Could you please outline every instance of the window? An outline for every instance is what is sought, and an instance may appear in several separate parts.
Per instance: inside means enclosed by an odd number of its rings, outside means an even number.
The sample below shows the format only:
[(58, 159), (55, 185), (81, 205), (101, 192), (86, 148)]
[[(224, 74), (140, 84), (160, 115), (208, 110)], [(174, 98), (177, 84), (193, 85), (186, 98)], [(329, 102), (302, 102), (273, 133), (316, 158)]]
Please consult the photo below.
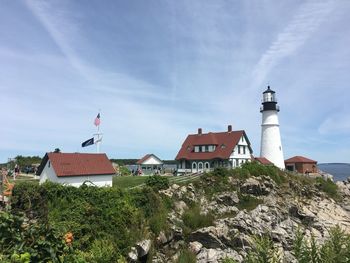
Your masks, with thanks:
[(201, 148), (199, 146), (195, 146), (194, 150), (195, 152), (199, 152), (199, 148)]
[(242, 136), (241, 139), (242, 142), (244, 142), (244, 136)]
[(241, 154), (241, 147), (242, 146), (238, 145), (238, 154)]
[(202, 148), (201, 152), (205, 152), (205, 146), (200, 147)]
[(207, 144), (205, 147), (205, 152), (209, 152), (209, 146)]
[(243, 146), (243, 154), (246, 154), (246, 146)]

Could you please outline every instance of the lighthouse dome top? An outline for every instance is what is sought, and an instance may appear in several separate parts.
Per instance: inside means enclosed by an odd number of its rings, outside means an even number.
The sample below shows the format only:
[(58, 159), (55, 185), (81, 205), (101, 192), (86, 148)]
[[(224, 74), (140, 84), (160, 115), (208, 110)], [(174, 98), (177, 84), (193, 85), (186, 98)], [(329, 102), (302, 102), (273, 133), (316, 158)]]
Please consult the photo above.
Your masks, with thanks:
[(275, 93), (275, 91), (271, 90), (269, 85), (267, 88), (268, 89), (264, 91), (263, 94), (268, 93)]

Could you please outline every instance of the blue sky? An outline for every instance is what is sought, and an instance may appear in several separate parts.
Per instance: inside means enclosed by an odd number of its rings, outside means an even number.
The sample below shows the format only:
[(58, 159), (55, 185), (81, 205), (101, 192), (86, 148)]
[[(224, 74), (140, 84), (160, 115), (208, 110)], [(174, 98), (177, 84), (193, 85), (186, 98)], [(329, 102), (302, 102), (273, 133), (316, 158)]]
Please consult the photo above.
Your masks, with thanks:
[(164, 159), (174, 159), (187, 134), (196, 132), (199, 126), (205, 131), (225, 131), (230, 123), (234, 129), (245, 129), (252, 144), (255, 155), (259, 155), (261, 115), (259, 111), (262, 94), (268, 84), (276, 91), (281, 109), (279, 119), (285, 158), (299, 154), (323, 162), (350, 162), (350, 47), (350, 0), (299, 1), (258, 0), (254, 1), (195, 0), (103, 1), (83, 0), (29, 1), (2, 1), (0, 7), (0, 106), (2, 118), (0, 152), (0, 163), (19, 154), (43, 156), (45, 152), (59, 148), (64, 152), (95, 152), (95, 147), (80, 148), (81, 142), (91, 137), (96, 130), (92, 122), (101, 108), (101, 130), (104, 134), (101, 150), (111, 158), (139, 158), (148, 153), (153, 153)]

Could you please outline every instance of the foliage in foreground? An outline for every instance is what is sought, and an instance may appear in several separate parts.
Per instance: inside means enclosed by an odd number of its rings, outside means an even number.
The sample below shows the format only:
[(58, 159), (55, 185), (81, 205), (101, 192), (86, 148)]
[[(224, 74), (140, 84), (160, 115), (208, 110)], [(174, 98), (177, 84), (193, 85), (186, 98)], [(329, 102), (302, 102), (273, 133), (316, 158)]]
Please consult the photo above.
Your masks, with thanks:
[[(299, 229), (295, 235), (295, 239), (293, 243), (293, 249), (292, 254), (298, 263), (343, 263), (350, 262), (350, 235), (346, 234), (339, 226), (337, 226), (329, 230), (329, 238), (322, 244), (318, 243), (312, 235), (310, 239), (306, 239), (303, 232)], [(281, 255), (271, 239), (267, 234), (263, 236), (257, 236), (253, 237), (253, 245), (251, 250), (243, 261), (245, 263), (282, 263)], [(221, 262), (226, 263), (236, 263), (236, 261), (227, 257)]]
[(196, 261), (196, 255), (194, 253), (187, 249), (182, 249), (184, 250), (181, 250), (180, 254), (176, 262), (179, 263), (195, 263)]
[[(168, 197), (163, 197), (150, 187), (126, 191), (117, 187), (101, 188), (83, 185), (79, 188), (52, 183), (46, 183), (42, 185), (28, 182), (16, 183), (13, 193), (11, 210), (7, 212), (2, 212), (0, 219), (0, 261), (13, 260), (21, 260), (29, 254), (31, 262), (73, 262), (77, 263), (90, 262), (123, 262), (123, 257), (136, 242), (151, 235), (157, 235), (162, 230), (167, 230), (167, 214), (173, 203)], [(72, 233), (71, 244), (67, 244), (64, 236), (68, 233)]]
[(330, 197), (336, 200), (339, 199), (338, 188), (336, 184), (331, 180), (330, 179), (316, 178), (316, 187), (320, 190), (324, 192)]
[(0, 256), (1, 262), (11, 261), (8, 262), (21, 262), (25, 263), (30, 262), (48, 262), (46, 261), (58, 262), (67, 254), (69, 253), (69, 246), (64, 241), (63, 237), (59, 234), (57, 230), (47, 225), (36, 222), (26, 222), (24, 217), (20, 215), (14, 215), (0, 210), (0, 250), (2, 254)]
[(158, 175), (152, 175), (154, 176), (149, 176), (146, 180), (146, 185), (152, 188), (157, 191), (165, 189), (169, 187), (169, 179), (166, 177)]
[(296, 236), (294, 243), (293, 250), (293, 254), (299, 263), (307, 263), (312, 262), (317, 263), (321, 263), (325, 262), (330, 263), (335, 263), (350, 262), (350, 236), (344, 233), (339, 226), (337, 226), (329, 230), (329, 238), (321, 245), (316, 242), (314, 237), (312, 236), (310, 240), (306, 240), (303, 234), (300, 230), (297, 231)]
[(184, 225), (184, 230), (185, 234), (189, 234), (191, 232), (200, 228), (206, 227), (212, 225), (214, 220), (214, 216), (210, 213), (204, 214), (201, 213), (200, 208), (198, 205), (195, 204), (185, 211), (182, 217)]

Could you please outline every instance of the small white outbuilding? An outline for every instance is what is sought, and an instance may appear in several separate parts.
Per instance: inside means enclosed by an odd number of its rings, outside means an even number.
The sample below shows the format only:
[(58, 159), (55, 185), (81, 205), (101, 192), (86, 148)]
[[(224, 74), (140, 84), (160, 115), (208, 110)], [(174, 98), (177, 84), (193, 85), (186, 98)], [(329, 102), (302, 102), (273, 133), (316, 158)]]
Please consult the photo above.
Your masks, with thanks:
[(74, 186), (78, 187), (87, 181), (97, 186), (112, 186), (112, 178), (115, 174), (115, 171), (106, 154), (73, 153), (56, 153), (50, 152), (45, 155), (38, 169), (37, 175), (40, 175), (40, 185), (46, 181), (50, 181)]
[(163, 169), (163, 163), (160, 158), (153, 154), (147, 154), (139, 160), (137, 162), (138, 168), (139, 166), (139, 171), (142, 171), (143, 174), (147, 175), (160, 173)]

